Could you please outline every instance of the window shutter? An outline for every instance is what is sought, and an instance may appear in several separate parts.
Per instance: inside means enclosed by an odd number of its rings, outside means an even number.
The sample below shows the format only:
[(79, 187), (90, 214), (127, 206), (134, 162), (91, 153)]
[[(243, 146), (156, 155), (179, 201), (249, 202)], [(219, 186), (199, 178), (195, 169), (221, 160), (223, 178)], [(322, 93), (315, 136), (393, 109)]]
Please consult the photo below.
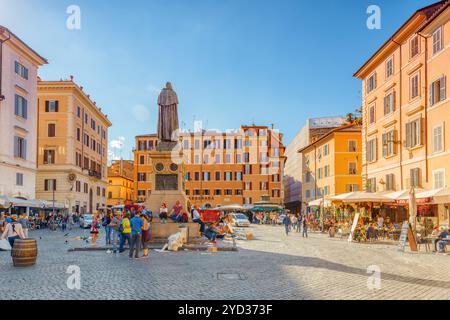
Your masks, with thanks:
[(17, 157), (19, 156), (18, 147), (18, 137), (16, 136), (14, 136), (14, 156)]
[(411, 146), (411, 123), (409, 122), (410, 123), (406, 123), (406, 148), (410, 148)]
[(377, 73), (374, 73), (374, 89), (378, 88), (377, 87)]
[(382, 155), (383, 157), (387, 157), (387, 156), (388, 150), (387, 152), (388, 147), (387, 142), (387, 134), (383, 134), (382, 137)]
[(15, 115), (19, 115), (19, 97), (16, 93), (15, 98)]
[(45, 101), (45, 112), (49, 112), (49, 101)]
[(442, 101), (446, 99), (446, 76), (443, 76), (440, 80), (440, 101)]
[(55, 112), (58, 112), (59, 110), (59, 101), (55, 101)]
[(48, 154), (47, 150), (44, 150), (44, 164), (47, 164), (48, 162)]
[(430, 97), (429, 101), (430, 99), (429, 103), (431, 107), (433, 105), (435, 100), (433, 99), (435, 99), (434, 90), (434, 84), (433, 82), (430, 86)]
[(395, 91), (393, 91), (390, 96), (391, 110), (393, 113), (395, 110)]
[(27, 100), (25, 99), (23, 99), (22, 114), (23, 118), (27, 119)]
[(425, 134), (424, 133), (424, 127), (425, 129), (424, 122), (424, 118), (420, 118), (418, 122), (418, 145), (422, 145), (422, 141)]
[(396, 143), (398, 140), (398, 130), (394, 130), (393, 133), (393, 141), (394, 139), (393, 146), (393, 153), (396, 154), (397, 154), (397, 143)]
[(25, 139), (23, 139), (22, 152), (23, 159), (25, 159), (26, 161), (27, 157), (27, 140)]

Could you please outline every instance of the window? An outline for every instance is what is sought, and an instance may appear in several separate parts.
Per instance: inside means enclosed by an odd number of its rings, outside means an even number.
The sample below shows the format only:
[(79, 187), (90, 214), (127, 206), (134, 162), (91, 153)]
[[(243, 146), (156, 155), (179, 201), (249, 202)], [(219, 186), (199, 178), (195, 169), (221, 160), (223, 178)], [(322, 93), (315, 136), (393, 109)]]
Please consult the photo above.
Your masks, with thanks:
[(387, 115), (395, 111), (395, 94), (396, 93), (392, 92), (390, 93), (384, 97), (384, 115)]
[(422, 144), (421, 139), (421, 124), (422, 120), (423, 119), (419, 118), (418, 119), (411, 121), (406, 124), (406, 147), (408, 148), (412, 148), (418, 146)]
[(76, 189), (76, 192), (81, 192), (81, 182), (80, 181), (76, 181), (75, 185)]
[(433, 54), (434, 55), (441, 51), (443, 49), (442, 34), (442, 27), (440, 27), (434, 31), (432, 35)]
[(329, 186), (325, 186), (324, 189), (324, 195), (326, 196), (330, 194), (330, 190)]
[(348, 143), (348, 151), (351, 152), (356, 152), (357, 146), (356, 147), (357, 143), (355, 140), (349, 140)]
[(224, 180), (227, 181), (231, 181), (232, 179), (232, 173), (230, 172), (224, 172)]
[(248, 153), (244, 153), (244, 161), (245, 163), (249, 163), (250, 161), (250, 154)]
[(421, 187), (421, 172), (420, 168), (415, 168), (410, 170), (410, 186), (413, 187)]
[(194, 180), (196, 181), (200, 181), (200, 173), (198, 172), (194, 172)]
[(385, 64), (386, 70), (386, 79), (390, 78), (393, 74), (394, 73), (393, 56), (386, 61), (386, 66)]
[(144, 165), (145, 163), (145, 156), (144, 155), (140, 155), (139, 159), (139, 163), (140, 165)]
[(45, 179), (44, 182), (44, 187), (45, 191), (56, 191), (56, 179)]
[(237, 164), (241, 164), (242, 162), (242, 155), (241, 154), (237, 154), (236, 157), (236, 162)]
[(210, 172), (203, 172), (203, 181), (209, 181), (210, 179)]
[(357, 173), (357, 169), (356, 162), (349, 162), (348, 165), (348, 169), (349, 175), (356, 175)]
[(377, 138), (375, 138), (373, 139), (368, 141), (367, 144), (367, 151), (366, 149), (367, 154), (366, 157), (368, 162), (373, 162), (377, 160)]
[(368, 115), (369, 119), (368, 120), (369, 124), (371, 124), (375, 123), (375, 114), (376, 116), (375, 112), (376, 108), (375, 110), (375, 105), (371, 105), (373, 106), (369, 106), (369, 111)]
[(440, 125), (433, 128), (433, 151), (434, 153), (438, 152), (442, 152), (444, 150), (443, 135), (443, 125)]
[(410, 98), (411, 100), (419, 96), (419, 74), (414, 74), (410, 79)]
[(77, 117), (80, 118), (81, 118), (81, 107), (77, 106)]
[(231, 149), (233, 148), (232, 141), (231, 139), (226, 139), (225, 141), (224, 139), (225, 145), (225, 149)]
[(87, 183), (84, 183), (83, 190), (84, 188), (84, 193), (86, 193), (87, 195), (89, 187)]
[(235, 149), (242, 149), (242, 139), (236, 139), (235, 142)]
[(267, 163), (269, 160), (268, 153), (266, 152), (260, 152), (260, 162), (265, 163)]
[(16, 173), (16, 185), (19, 186), (23, 186), (23, 174), (21, 173)]
[(382, 145), (383, 143), (382, 149), (383, 157), (385, 158), (394, 155), (395, 151), (395, 132), (396, 131), (392, 130), (382, 135)]
[(242, 172), (235, 172), (235, 181), (242, 181)]
[(194, 158), (194, 163), (196, 164), (200, 164), (200, 156), (199, 155), (195, 155)]
[(235, 189), (235, 195), (238, 196), (242, 196), (242, 194), (243, 194), (241, 189)]
[(322, 179), (323, 173), (322, 175), (323, 169), (324, 168), (319, 168), (317, 173), (318, 179)]
[(25, 119), (27, 119), (27, 100), (23, 97), (17, 94), (15, 96), (15, 115), (21, 117)]
[(244, 187), (246, 191), (252, 190), (252, 183), (250, 182), (246, 182)]
[(220, 196), (222, 194), (222, 190), (220, 189), (215, 189), (214, 192), (215, 197), (216, 196)]
[(203, 160), (203, 164), (208, 164), (209, 162), (209, 155), (205, 154)]
[(369, 178), (367, 181), (367, 192), (371, 192), (372, 193), (376, 192), (376, 178)]
[(305, 175), (305, 182), (308, 183), (310, 182), (311, 178), (311, 174), (310, 172), (306, 172)]
[(191, 176), (190, 178), (190, 172), (186, 172), (185, 175), (185, 181), (190, 181)]
[(374, 90), (377, 86), (377, 77), (376, 79), (377, 74), (375, 73), (374, 73), (366, 80), (367, 90), (367, 94), (368, 94)]
[(419, 40), (418, 36), (414, 36), (410, 41), (410, 58), (412, 58), (419, 54)]
[(276, 198), (280, 197), (280, 190), (278, 189), (273, 189), (272, 192), (272, 197)]
[(346, 191), (347, 193), (354, 192), (358, 192), (359, 190), (359, 185), (357, 184), (347, 184), (346, 187)]
[(79, 128), (77, 128), (77, 140), (80, 141), (81, 141), (81, 129)]
[(210, 190), (208, 189), (204, 189), (203, 191), (203, 195), (208, 196), (210, 195)]
[(215, 174), (215, 179), (216, 181), (220, 181), (221, 179), (221, 172), (220, 171), (216, 171)]
[(260, 174), (263, 175), (268, 175), (269, 173), (269, 167), (266, 165), (261, 165), (260, 168)]
[(310, 198), (310, 191), (308, 188), (305, 192), (305, 196), (307, 200), (308, 199)]
[(260, 182), (260, 190), (268, 190), (268, 183), (266, 182)]
[(55, 150), (44, 150), (44, 164), (54, 164), (55, 162)]
[(16, 136), (14, 138), (14, 156), (19, 158), (26, 159), (27, 151), (27, 142), (24, 138)]
[(430, 104), (431, 106), (437, 103), (446, 99), (446, 78), (447, 77), (443, 76), (442, 77), (435, 81), (430, 85)]
[(393, 174), (387, 174), (386, 177), (386, 191), (394, 191), (395, 189), (395, 175)]
[(50, 101), (45, 101), (45, 112), (58, 112), (59, 110), (59, 102), (57, 101), (52, 100)]
[(146, 173), (138, 173), (138, 180), (139, 182), (143, 182), (146, 181)]
[(280, 182), (280, 175), (278, 174), (273, 174), (272, 177), (272, 182)]
[(327, 144), (323, 146), (323, 155), (324, 157), (328, 155), (329, 153), (329, 145)]
[(16, 61), (15, 62), (15, 73), (17, 74), (23, 78), (27, 80), (28, 80), (28, 74), (29, 72), (27, 68), (20, 63)]
[(216, 154), (215, 157), (215, 162), (216, 164), (220, 164), (221, 162), (221, 155), (220, 154)]
[(212, 145), (212, 144), (211, 140), (207, 139), (208, 140), (204, 140), (203, 143), (203, 148), (206, 149), (210, 148)]
[(94, 119), (91, 119), (91, 127), (95, 132), (96, 127), (96, 123)]
[(225, 189), (225, 191), (224, 191), (226, 196), (231, 196), (232, 194), (232, 189)]
[(185, 150), (189, 150), (189, 140), (184, 140), (183, 143), (183, 147)]
[(325, 177), (329, 177), (330, 175), (330, 166), (328, 165), (327, 164), (324, 168), (324, 175)]
[(143, 197), (145, 197), (146, 193), (146, 191), (144, 190), (138, 190), (138, 196)]
[(250, 165), (245, 165), (244, 170), (244, 174), (252, 174), (252, 166)]
[(438, 170), (434, 170), (433, 173), (433, 183), (434, 189), (438, 189), (446, 187), (445, 186), (445, 171), (444, 169), (440, 169)]
[(55, 137), (56, 135), (56, 125), (53, 123), (49, 123), (48, 126), (48, 137)]
[(230, 164), (232, 162), (231, 160), (231, 156), (233, 155), (229, 154), (226, 154), (225, 157), (225, 162), (226, 164)]

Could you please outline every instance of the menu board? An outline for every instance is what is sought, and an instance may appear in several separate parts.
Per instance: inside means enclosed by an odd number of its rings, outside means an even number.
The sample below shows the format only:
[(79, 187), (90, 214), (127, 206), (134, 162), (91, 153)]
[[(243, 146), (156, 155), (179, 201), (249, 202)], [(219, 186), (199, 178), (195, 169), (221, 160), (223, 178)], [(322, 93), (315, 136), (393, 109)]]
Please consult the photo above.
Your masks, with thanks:
[(404, 252), (405, 250), (407, 241), (409, 241), (409, 246), (410, 244), (411, 251), (417, 251), (417, 244), (411, 227), (409, 223), (408, 222), (404, 222), (402, 226), (401, 232), (399, 240), (399, 245), (398, 247), (399, 251)]

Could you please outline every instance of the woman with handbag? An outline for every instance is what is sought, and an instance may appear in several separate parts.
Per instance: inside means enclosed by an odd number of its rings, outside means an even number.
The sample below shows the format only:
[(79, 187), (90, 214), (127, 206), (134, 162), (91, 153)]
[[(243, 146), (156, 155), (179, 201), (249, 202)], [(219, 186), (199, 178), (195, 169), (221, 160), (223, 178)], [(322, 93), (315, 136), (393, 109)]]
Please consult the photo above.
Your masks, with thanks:
[(148, 249), (148, 243), (150, 240), (150, 223), (148, 215), (147, 215), (143, 213), (140, 216), (143, 221), (142, 232), (142, 241), (143, 253), (143, 257), (148, 257), (149, 250)]
[(96, 214), (94, 212), (91, 226), (92, 244), (95, 245), (96, 245), (96, 241), (99, 234), (100, 225), (97, 212)]
[(23, 232), (22, 226), (21, 224), (17, 222), (18, 218), (19, 217), (15, 214), (14, 213), (11, 217), (12, 221), (6, 225), (5, 229), (1, 237), (1, 240), (7, 239), (9, 242), (12, 248), (16, 239), (25, 239), (25, 236)]

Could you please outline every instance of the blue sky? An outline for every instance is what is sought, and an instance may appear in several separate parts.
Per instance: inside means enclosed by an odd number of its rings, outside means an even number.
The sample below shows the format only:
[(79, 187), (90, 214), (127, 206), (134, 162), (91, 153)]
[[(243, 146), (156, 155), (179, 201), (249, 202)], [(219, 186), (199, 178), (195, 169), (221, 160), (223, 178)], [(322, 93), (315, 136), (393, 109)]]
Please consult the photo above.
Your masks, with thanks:
[[(314, 1), (292, 0), (72, 0), (0, 0), (0, 24), (9, 28), (50, 62), (39, 71), (42, 79), (55, 80), (73, 75), (109, 117), (113, 124), (109, 132), (110, 140), (123, 142), (123, 148), (112, 148), (117, 157), (130, 158), (135, 135), (155, 132), (157, 117), (157, 94), (167, 81), (171, 81), (180, 99), (179, 114), (181, 127), (192, 128), (194, 121), (203, 121), (204, 127), (219, 129), (237, 128), (242, 124), (275, 125), (285, 136), (284, 143), (288, 144), (308, 118), (332, 115), (344, 115), (355, 110), (361, 103), (361, 82), (351, 76), (367, 60), (414, 11), (436, 1), (430, 0), (330, 0)], [(366, 27), (367, 7), (373, 4), (381, 6), (382, 30), (370, 30)], [(78, 5), (81, 10), (81, 30), (70, 30), (66, 28), (68, 5)]]

